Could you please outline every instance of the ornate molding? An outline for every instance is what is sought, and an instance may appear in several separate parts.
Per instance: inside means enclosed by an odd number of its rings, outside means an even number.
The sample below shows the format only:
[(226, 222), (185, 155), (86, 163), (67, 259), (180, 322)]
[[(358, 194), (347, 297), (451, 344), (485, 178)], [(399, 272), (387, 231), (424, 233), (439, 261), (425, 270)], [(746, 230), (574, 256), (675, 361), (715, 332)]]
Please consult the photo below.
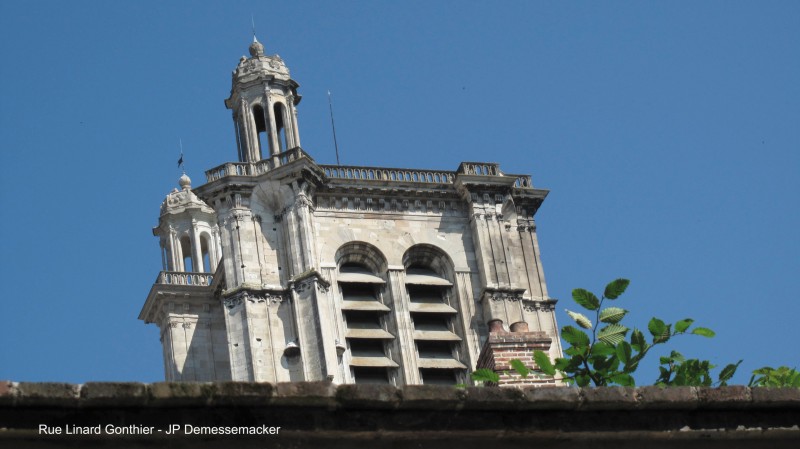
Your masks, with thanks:
[(555, 301), (547, 301), (527, 300), (523, 300), (523, 310), (529, 312), (546, 311), (553, 312), (555, 309)]
[(223, 305), (228, 309), (232, 309), (241, 304), (242, 302), (242, 297), (238, 296), (234, 296), (236, 297), (231, 297), (223, 299)]
[(431, 197), (431, 192), (426, 192), (427, 198), (400, 198), (392, 197), (387, 191), (387, 195), (363, 196), (349, 194), (317, 196), (316, 210), (325, 211), (379, 212), (390, 213), (451, 215), (463, 211), (463, 206), (460, 201), (427, 199)]
[(502, 301), (512, 302), (523, 301), (523, 294), (526, 289), (506, 289), (488, 288), (484, 290), (483, 295), (482, 295), (484, 299), (495, 302)]

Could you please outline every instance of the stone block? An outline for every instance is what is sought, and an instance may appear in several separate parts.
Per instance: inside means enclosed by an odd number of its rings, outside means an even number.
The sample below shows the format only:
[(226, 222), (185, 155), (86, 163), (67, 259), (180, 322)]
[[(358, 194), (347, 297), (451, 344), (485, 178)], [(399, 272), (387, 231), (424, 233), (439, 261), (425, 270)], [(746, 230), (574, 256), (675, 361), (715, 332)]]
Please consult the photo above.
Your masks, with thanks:
[(208, 383), (178, 382), (162, 382), (150, 384), (149, 393), (150, 399), (147, 405), (158, 406), (167, 405), (171, 406), (186, 405), (196, 406), (209, 405), (214, 389), (214, 384)]
[(721, 409), (743, 408), (749, 406), (752, 400), (750, 388), (743, 386), (727, 386), (714, 388), (705, 387), (697, 388), (698, 398), (698, 408)]
[(273, 384), (260, 382), (221, 382), (215, 383), (215, 389), (210, 403), (215, 406), (256, 406), (269, 404), (275, 392), (275, 387)]
[(467, 387), (464, 405), (464, 409), (479, 409), (483, 410), (496, 409), (512, 409), (520, 407), (523, 403), (525, 399), (522, 390), (512, 387), (505, 388), (485, 387)]
[(755, 387), (751, 389), (752, 407), (757, 408), (787, 408), (800, 409), (800, 388), (793, 388), (789, 387), (785, 388)]
[(583, 399), (580, 409), (585, 410), (592, 410), (596, 409), (609, 410), (624, 410), (633, 409), (637, 407), (636, 389), (633, 387), (599, 387), (595, 388), (581, 388), (581, 395)]
[(696, 387), (668, 387), (648, 386), (637, 388), (638, 404), (639, 408), (646, 409), (676, 409), (691, 410), (698, 406), (698, 399)]
[(126, 383), (104, 382), (90, 382), (83, 385), (80, 391), (81, 404), (88, 406), (142, 406), (146, 404), (149, 398), (146, 385), (142, 383)]
[(16, 405), (21, 406), (77, 406), (80, 389), (79, 385), (64, 383), (53, 383), (49, 382), (39, 383), (21, 382), (16, 385)]
[(365, 408), (392, 409), (398, 407), (400, 400), (400, 392), (396, 387), (389, 385), (367, 384), (347, 384), (338, 386), (336, 397), (338, 402), (342, 407), (349, 408)]
[(554, 387), (550, 386), (544, 387), (538, 387), (526, 386), (520, 388), (522, 392), (524, 401), (521, 405), (521, 408), (531, 410), (539, 409), (556, 410), (573, 410), (578, 408), (581, 403), (580, 389), (571, 387)]
[(336, 386), (330, 382), (324, 381), (319, 382), (284, 382), (276, 384), (273, 396), (272, 403), (276, 405), (321, 407), (334, 408), (336, 405)]
[(15, 400), (16, 389), (11, 381), (3, 380), (0, 383), (0, 406), (9, 406), (14, 404)]
[(427, 385), (407, 385), (402, 388), (401, 393), (402, 399), (399, 407), (405, 409), (423, 408), (427, 410), (455, 410), (463, 408), (466, 392), (464, 389), (449, 386)]

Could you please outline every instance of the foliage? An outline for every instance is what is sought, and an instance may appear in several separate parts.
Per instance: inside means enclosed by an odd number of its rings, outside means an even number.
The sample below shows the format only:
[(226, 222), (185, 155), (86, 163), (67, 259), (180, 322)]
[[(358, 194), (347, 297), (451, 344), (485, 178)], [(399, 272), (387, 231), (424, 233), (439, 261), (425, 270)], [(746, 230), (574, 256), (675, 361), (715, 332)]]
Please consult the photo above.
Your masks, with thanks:
[[(534, 359), (544, 374), (553, 375), (560, 371), (566, 381), (582, 387), (592, 384), (596, 386), (618, 385), (633, 386), (635, 382), (632, 376), (641, 361), (653, 347), (666, 343), (674, 336), (688, 334), (713, 337), (714, 331), (701, 327), (690, 328), (695, 320), (687, 318), (670, 325), (657, 318), (652, 318), (647, 325), (649, 340), (641, 330), (620, 324), (629, 311), (618, 307), (603, 307), (606, 300), (615, 300), (624, 293), (631, 281), (618, 278), (607, 285), (601, 298), (584, 289), (575, 289), (572, 293), (573, 300), (586, 311), (594, 313), (594, 322), (582, 312), (566, 311), (579, 327), (569, 325), (562, 328), (561, 336), (571, 346), (564, 351), (566, 358), (558, 358), (553, 365), (542, 351), (534, 351)], [(687, 360), (676, 351), (669, 357), (662, 358), (662, 372), (657, 383), (668, 385), (712, 385), (709, 371), (714, 367), (707, 361)], [(719, 375), (718, 383), (723, 384), (732, 377), (739, 363), (726, 366)]]
[(708, 360), (687, 359), (677, 351), (672, 351), (669, 356), (660, 358), (660, 375), (656, 382), (657, 386), (723, 386), (727, 385), (727, 381), (733, 376), (741, 361), (728, 365), (720, 371), (717, 382), (712, 381), (712, 377), (709, 371), (716, 366), (710, 364)]
[(476, 370), (470, 374), (472, 380), (479, 382), (495, 384), (499, 383), (499, 375), (490, 369), (483, 368)]
[(791, 387), (800, 388), (800, 373), (795, 369), (791, 369), (786, 366), (781, 366), (777, 368), (766, 366), (754, 371), (748, 385), (752, 387)]

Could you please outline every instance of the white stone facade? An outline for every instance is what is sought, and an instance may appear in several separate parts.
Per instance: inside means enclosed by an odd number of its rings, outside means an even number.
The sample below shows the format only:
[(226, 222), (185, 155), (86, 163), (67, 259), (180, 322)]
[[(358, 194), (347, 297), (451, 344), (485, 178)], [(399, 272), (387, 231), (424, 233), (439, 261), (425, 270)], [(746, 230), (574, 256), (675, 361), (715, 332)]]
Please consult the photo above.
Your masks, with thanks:
[(372, 382), (398, 385), (428, 383), (470, 383), (468, 373), (475, 369), (490, 332), (551, 338), (550, 357), (561, 356), (553, 301), (547, 294), (533, 217), (548, 191), (534, 188), (529, 176), (505, 174), (493, 163), (461, 163), (456, 172), (320, 165), (301, 148), (297, 122), (298, 86), (279, 56), (265, 56), (262, 44), (254, 42), (233, 73), (232, 92), (225, 105), (232, 110), (239, 160), (206, 171), (207, 183), (193, 189), (187, 176), (180, 179), (181, 188), (166, 196), (154, 234), (161, 239), (163, 269), (149, 294), (139, 318), (161, 328), (166, 381), (232, 380), (269, 382), (331, 380), (337, 383)]

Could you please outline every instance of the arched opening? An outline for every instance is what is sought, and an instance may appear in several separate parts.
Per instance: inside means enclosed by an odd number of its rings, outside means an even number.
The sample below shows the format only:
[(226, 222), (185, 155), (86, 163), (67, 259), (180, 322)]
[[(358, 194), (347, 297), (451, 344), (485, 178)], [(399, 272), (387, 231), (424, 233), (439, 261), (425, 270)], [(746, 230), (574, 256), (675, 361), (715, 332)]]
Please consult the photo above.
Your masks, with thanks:
[(264, 110), (260, 105), (257, 104), (253, 106), (252, 113), (254, 118), (257, 134), (258, 148), (257, 160), (261, 160), (264, 148), (269, 148), (269, 135), (266, 116)]
[(385, 260), (377, 249), (371, 245), (361, 242), (352, 242), (345, 245), (336, 252), (339, 265), (337, 279), (342, 301), (342, 316), (345, 326), (346, 347), (349, 351), (349, 364), (351, 375), (356, 383), (372, 383), (391, 384), (396, 376), (396, 369), (399, 365), (393, 359), (395, 336), (387, 315), (391, 310), (384, 299), (385, 281), (381, 276), (386, 266)]
[(273, 111), (275, 119), (276, 127), (276, 132), (279, 148), (279, 152), (285, 152), (288, 148), (288, 143), (286, 139), (286, 133), (284, 119), (284, 107), (282, 103), (275, 103)]
[(209, 247), (209, 237), (207, 234), (203, 234), (200, 239), (201, 243), (201, 254), (204, 272), (213, 272), (213, 268), (211, 262)]
[(180, 240), (181, 251), (183, 263), (183, 272), (194, 272), (193, 263), (191, 242), (188, 236), (183, 236)]
[(454, 384), (466, 381), (466, 367), (461, 361), (462, 350), (460, 333), (457, 328), (458, 306), (453, 295), (453, 273), (452, 262), (445, 252), (431, 245), (416, 245), (407, 251), (403, 258), (404, 265), (406, 269), (405, 285), (409, 300), (409, 312), (414, 332), (414, 341), (420, 377), (423, 384)]

